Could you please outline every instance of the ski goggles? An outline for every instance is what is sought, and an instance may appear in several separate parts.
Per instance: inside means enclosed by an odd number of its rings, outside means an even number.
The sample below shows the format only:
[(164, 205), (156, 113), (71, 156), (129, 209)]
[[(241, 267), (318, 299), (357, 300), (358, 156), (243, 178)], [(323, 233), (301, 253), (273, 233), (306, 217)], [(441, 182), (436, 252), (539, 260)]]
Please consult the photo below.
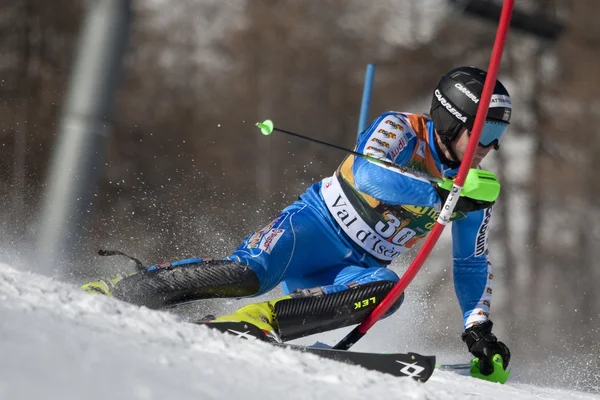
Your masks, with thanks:
[[(499, 144), (502, 137), (508, 128), (508, 124), (502, 122), (487, 120), (484, 125), (479, 140), (479, 145), (485, 148), (489, 147), (493, 145), (495, 150), (499, 150)], [(469, 134), (470, 136), (470, 129)]]

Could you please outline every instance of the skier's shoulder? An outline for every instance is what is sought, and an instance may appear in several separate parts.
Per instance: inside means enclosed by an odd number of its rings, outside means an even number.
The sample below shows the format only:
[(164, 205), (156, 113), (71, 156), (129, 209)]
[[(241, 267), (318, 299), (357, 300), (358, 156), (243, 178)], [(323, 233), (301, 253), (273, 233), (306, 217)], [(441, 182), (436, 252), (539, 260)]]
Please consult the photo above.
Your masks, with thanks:
[(381, 114), (377, 119), (378, 122), (374, 128), (375, 133), (380, 129), (393, 131), (396, 135), (400, 134), (406, 138), (404, 139), (411, 139), (415, 137), (420, 137), (425, 136), (428, 129), (427, 122), (430, 119), (425, 115), (395, 111), (388, 111)]
[(392, 120), (397, 123), (411, 128), (415, 129), (426, 124), (426, 122), (431, 118), (426, 114), (419, 114), (407, 112), (391, 110), (383, 113), (378, 117), (381, 119), (387, 119)]

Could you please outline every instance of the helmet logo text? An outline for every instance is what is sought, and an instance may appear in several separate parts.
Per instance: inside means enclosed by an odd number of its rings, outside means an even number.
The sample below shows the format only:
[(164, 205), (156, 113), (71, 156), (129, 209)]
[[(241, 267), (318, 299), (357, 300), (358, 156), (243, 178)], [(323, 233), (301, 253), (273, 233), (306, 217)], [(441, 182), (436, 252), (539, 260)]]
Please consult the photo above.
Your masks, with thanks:
[(493, 94), (491, 98), (490, 104), (489, 108), (502, 107), (512, 109), (512, 105), (510, 97), (506, 95), (497, 94)]
[(478, 104), (479, 100), (476, 96), (460, 83), (456, 83), (454, 86), (460, 91), (463, 93), (476, 104)]
[(446, 108), (448, 112), (464, 123), (466, 123), (467, 118), (464, 116), (458, 111), (443, 97), (438, 89), (436, 89), (434, 93), (436, 97), (441, 104)]

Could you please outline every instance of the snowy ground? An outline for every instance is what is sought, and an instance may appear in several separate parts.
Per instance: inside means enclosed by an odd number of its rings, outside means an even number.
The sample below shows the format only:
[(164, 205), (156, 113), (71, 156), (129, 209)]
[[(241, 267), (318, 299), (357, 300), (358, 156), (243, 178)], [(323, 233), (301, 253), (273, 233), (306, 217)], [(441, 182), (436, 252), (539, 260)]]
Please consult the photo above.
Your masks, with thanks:
[(88, 400), (125, 399), (262, 399), (292, 400), (321, 399), (476, 399), (600, 399), (600, 395), (516, 384), (499, 385), (477, 380), (450, 372), (436, 371), (428, 383), (422, 384), (307, 355), (275, 348), (263, 343), (240, 341), (185, 322), (174, 315), (131, 306), (105, 297), (88, 295), (77, 288), (42, 276), (21, 272), (5, 265), (0, 265), (0, 399), (84, 399)]

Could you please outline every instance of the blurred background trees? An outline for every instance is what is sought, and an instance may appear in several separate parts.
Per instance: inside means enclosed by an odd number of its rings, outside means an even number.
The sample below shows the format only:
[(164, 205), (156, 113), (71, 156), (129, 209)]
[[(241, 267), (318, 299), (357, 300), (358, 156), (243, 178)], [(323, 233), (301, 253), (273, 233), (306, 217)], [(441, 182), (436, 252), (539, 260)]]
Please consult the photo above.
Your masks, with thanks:
[[(105, 274), (122, 260), (101, 260), (93, 254), (99, 247), (114, 248), (134, 254), (148, 264), (191, 256), (224, 257), (250, 232), (262, 226), (310, 184), (332, 173), (344, 155), (337, 151), (283, 136), (262, 137), (253, 126), (256, 121), (271, 117), (278, 126), (348, 147), (354, 146), (365, 67), (370, 62), (377, 66), (370, 117), (391, 109), (418, 113), (427, 112), (433, 87), (446, 71), (460, 64), (487, 68), (496, 25), (468, 14), (444, 0), (380, 0), (373, 2), (350, 0), (299, 1), (295, 0), (156, 0), (135, 2), (134, 27), (116, 107), (116, 120), (87, 243), (80, 249), (81, 261), (72, 271), (74, 281)], [(597, 268), (600, 211), (594, 200), (600, 185), (594, 175), (600, 143), (596, 130), (600, 106), (595, 94), (599, 88), (600, 27), (595, 25), (600, 9), (594, 0), (518, 1), (517, 8), (564, 21), (566, 29), (557, 42), (542, 40), (517, 30), (510, 31), (499, 77), (509, 89), (514, 103), (513, 124), (501, 150), (484, 163), (500, 176), (504, 189), (496, 209), (490, 240), (496, 283), (492, 315), (498, 334), (511, 344), (516, 362), (539, 361), (553, 355), (586, 356), (597, 350), (600, 297), (595, 289), (600, 273)], [(0, 207), (3, 260), (26, 266), (33, 246), (43, 186), (86, 2), (75, 0), (0, 0)], [(426, 332), (429, 347), (459, 346), (460, 314), (454, 300), (448, 234), (443, 239), (415, 283), (417, 320), (414, 328)], [(401, 274), (410, 256), (392, 266)], [(598, 369), (595, 357), (586, 368)]]

